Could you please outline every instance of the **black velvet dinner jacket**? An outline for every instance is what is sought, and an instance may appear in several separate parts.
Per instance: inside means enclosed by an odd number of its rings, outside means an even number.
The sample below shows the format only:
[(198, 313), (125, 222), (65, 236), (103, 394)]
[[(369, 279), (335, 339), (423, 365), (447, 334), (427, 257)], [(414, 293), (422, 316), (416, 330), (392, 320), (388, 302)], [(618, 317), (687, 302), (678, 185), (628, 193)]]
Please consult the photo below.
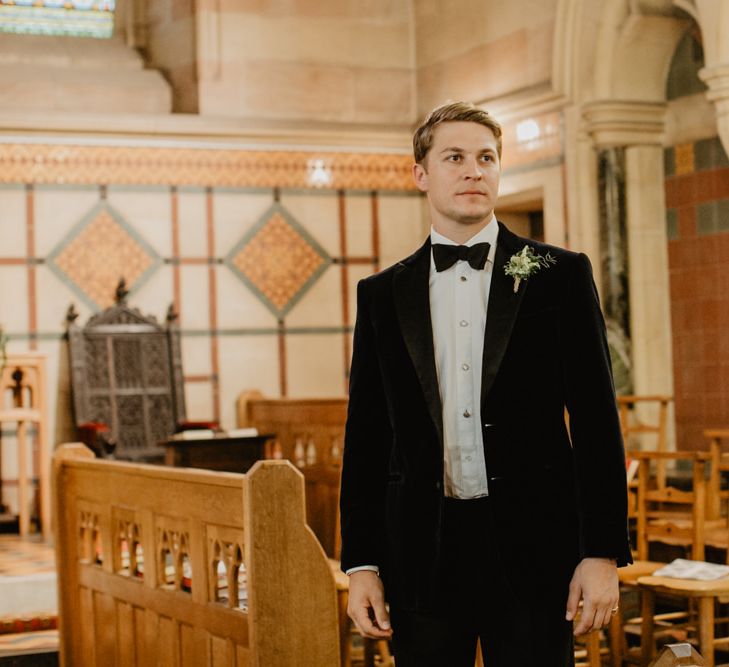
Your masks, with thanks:
[[(507, 569), (513, 569), (525, 586), (538, 583), (546, 596), (551, 585), (560, 595), (581, 557), (615, 557), (621, 565), (631, 561), (627, 530), (627, 493), (624, 455), (604, 324), (587, 256), (518, 237), (499, 224), (484, 340), (480, 414), (489, 487), (489, 501), (494, 520), (489, 537)], [(403, 607), (426, 610), (432, 605), (440, 552), (443, 515), (443, 441), (442, 404), (437, 380), (429, 301), (430, 240), (406, 260), (359, 282), (341, 488), (342, 570), (369, 563), (379, 566), (388, 599)], [(514, 291), (514, 279), (503, 272), (507, 261), (527, 244), (542, 257), (550, 253), (557, 263), (534, 274)], [(569, 414), (569, 431), (565, 419), (565, 409)]]

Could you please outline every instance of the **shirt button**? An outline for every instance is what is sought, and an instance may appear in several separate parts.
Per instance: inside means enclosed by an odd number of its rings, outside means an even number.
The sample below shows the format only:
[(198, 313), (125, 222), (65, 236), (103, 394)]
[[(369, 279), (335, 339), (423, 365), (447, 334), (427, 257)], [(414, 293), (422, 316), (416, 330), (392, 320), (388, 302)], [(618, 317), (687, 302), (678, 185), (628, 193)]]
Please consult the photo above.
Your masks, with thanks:
[(461, 367), (463, 369), (461, 370), (467, 371), (471, 368), (470, 367), (467, 363), (463, 363)]
[(471, 416), (471, 414), (469, 410), (467, 408), (463, 413), (464, 418), (470, 418)]
[(465, 460), (469, 462), (472, 460), (472, 457), (469, 455), (465, 457)]
[(460, 276), (460, 280), (463, 282), (466, 282), (467, 281), (467, 277), (465, 276)]
[(460, 324), (461, 327), (465, 327), (469, 325), (468, 321), (464, 320), (461, 320), (459, 324)]

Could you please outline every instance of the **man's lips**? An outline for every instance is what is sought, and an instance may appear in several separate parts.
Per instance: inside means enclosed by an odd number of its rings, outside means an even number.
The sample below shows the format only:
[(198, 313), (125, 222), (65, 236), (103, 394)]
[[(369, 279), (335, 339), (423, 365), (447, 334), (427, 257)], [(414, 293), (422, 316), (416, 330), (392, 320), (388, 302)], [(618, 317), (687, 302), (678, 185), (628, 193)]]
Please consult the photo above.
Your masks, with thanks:
[(485, 196), (486, 194), (485, 192), (481, 191), (464, 191), (456, 194), (461, 195), (480, 195)]

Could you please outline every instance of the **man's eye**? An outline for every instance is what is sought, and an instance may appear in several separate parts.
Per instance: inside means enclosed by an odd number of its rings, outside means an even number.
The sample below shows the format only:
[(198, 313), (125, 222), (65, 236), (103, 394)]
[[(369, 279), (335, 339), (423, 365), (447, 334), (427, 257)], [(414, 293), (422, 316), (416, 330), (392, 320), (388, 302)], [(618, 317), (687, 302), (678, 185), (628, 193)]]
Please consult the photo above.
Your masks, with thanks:
[(453, 155), (449, 155), (447, 159), (454, 162), (460, 161), (461, 157), (459, 154), (451, 154)]
[(493, 161), (493, 157), (489, 154), (485, 154), (487, 155), (483, 155), (481, 159), (484, 161), (488, 162)]

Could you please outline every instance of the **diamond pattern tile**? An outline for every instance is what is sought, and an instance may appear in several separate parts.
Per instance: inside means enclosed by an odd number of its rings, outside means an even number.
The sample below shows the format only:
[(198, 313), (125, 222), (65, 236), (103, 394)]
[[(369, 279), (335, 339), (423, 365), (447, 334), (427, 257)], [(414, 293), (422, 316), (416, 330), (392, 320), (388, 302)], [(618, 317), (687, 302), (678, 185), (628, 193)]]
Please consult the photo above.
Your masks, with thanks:
[(105, 308), (113, 304), (116, 285), (123, 275), (131, 292), (137, 289), (156, 268), (160, 260), (154, 250), (107, 204), (102, 202), (91, 210), (49, 256), (48, 261), (50, 267), (94, 308)]
[(314, 283), (331, 261), (326, 252), (280, 204), (274, 204), (262, 217), (250, 232), (235, 246), (226, 259), (226, 263), (252, 290), (277, 317), (285, 315)]

